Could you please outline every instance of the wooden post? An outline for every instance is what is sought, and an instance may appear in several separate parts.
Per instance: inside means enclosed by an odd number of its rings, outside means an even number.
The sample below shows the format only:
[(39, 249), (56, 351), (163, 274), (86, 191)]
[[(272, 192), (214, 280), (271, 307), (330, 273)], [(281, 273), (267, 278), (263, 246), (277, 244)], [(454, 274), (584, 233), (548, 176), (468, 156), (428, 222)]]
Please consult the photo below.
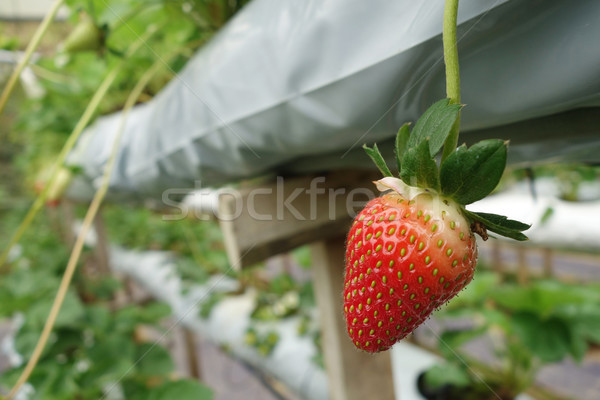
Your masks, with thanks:
[(344, 274), (344, 235), (331, 239), (318, 242), (311, 245), (314, 265), (313, 271), (315, 295), (319, 309), (322, 329), (322, 340), (326, 367), (329, 379), (330, 400), (394, 399), (394, 389), (389, 352), (370, 354), (356, 349), (350, 340), (346, 331), (343, 313), (342, 298)]
[(547, 247), (542, 249), (543, 269), (543, 277), (546, 278), (550, 278), (554, 276), (554, 270), (553, 259), (554, 255), (552, 249)]
[(202, 382), (202, 373), (200, 361), (198, 355), (198, 351), (199, 347), (196, 341), (195, 334), (187, 327), (183, 327), (183, 334), (184, 336), (188, 367), (190, 376)]
[(502, 250), (499, 241), (493, 241), (491, 245), (492, 249), (492, 267), (500, 276), (502, 281), (503, 279), (504, 281), (506, 272), (504, 264), (502, 260)]
[(516, 249), (518, 262), (517, 267), (517, 282), (521, 285), (526, 285), (529, 281), (529, 267), (527, 264), (527, 249), (522, 246), (518, 246)]

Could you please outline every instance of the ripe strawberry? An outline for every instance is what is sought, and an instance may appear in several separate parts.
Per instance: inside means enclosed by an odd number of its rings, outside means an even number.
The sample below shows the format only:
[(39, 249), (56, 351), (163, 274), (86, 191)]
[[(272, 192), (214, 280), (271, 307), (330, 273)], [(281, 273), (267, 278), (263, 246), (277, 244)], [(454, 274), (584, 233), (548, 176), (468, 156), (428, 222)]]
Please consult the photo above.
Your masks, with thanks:
[(344, 308), (348, 331), (356, 347), (371, 352), (386, 350), (413, 331), (436, 309), (458, 293), (473, 277), (477, 255), (475, 238), (460, 210), (449, 200), (427, 193), (420, 194), (410, 201), (398, 193), (393, 192), (370, 201), (354, 221), (347, 240), (344, 298)]
[(468, 211), (464, 206), (487, 196), (495, 188), (506, 165), (507, 143), (500, 140), (484, 140), (468, 148), (464, 145), (446, 152), (439, 165), (436, 157), (456, 120), (461, 107), (445, 99), (436, 103), (425, 112), (411, 131), (407, 123), (400, 128), (396, 141), (397, 164), (400, 179), (393, 177), (376, 145), (372, 148), (363, 146), (385, 177), (376, 183), (383, 195), (369, 202), (354, 221), (347, 239), (344, 308), (348, 332), (355, 346), (370, 353), (388, 349), (396, 342), (405, 337), (428, 318), (431, 313), (452, 298), (472, 280), (477, 258), (475, 232), (487, 239), (487, 230), (518, 240), (528, 239), (522, 232), (530, 226), (499, 215)]

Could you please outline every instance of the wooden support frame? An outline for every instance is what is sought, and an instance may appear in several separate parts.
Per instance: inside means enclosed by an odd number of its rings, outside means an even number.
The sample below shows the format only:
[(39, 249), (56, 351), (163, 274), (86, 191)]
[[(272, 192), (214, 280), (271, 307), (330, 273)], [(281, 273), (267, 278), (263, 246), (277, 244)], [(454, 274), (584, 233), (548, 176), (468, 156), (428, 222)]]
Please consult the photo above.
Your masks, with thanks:
[(355, 400), (367, 398), (394, 399), (394, 389), (390, 356), (387, 352), (373, 355), (356, 349), (347, 335), (343, 314), (342, 297), (344, 274), (344, 259), (345, 237), (352, 221), (353, 212), (358, 211), (366, 201), (378, 194), (372, 182), (380, 176), (372, 171), (342, 171), (323, 176), (312, 176), (290, 179), (279, 178), (275, 181), (219, 196), (219, 218), (230, 263), (235, 268), (242, 268), (305, 244), (311, 245), (315, 294), (320, 314), (325, 362), (329, 378), (331, 400)]
[(224, 235), (227, 253), (232, 267), (241, 268), (254, 264), (274, 255), (286, 252), (302, 245), (346, 234), (351, 222), (352, 208), (356, 210), (368, 200), (377, 194), (372, 181), (381, 177), (372, 171), (342, 171), (323, 176), (312, 176), (286, 179), (277, 176), (277, 181), (245, 188), (238, 191), (222, 192), (219, 196), (218, 218)]
[(311, 245), (314, 264), (313, 275), (315, 294), (320, 314), (320, 321), (323, 328), (322, 335), (325, 362), (329, 377), (330, 393), (330, 400), (394, 399), (394, 390), (391, 367), (391, 360), (388, 352), (370, 354), (356, 349), (347, 335), (343, 313), (342, 301), (344, 265), (344, 250), (345, 236), (340, 236), (332, 239), (321, 241)]

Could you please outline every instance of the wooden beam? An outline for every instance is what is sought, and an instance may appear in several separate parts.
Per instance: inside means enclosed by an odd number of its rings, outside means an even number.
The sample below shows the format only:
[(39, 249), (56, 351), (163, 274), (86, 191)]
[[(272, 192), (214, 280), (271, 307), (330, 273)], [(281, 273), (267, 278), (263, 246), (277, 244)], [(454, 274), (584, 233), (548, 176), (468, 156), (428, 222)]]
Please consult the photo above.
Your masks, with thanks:
[(344, 260), (345, 236), (340, 236), (328, 240), (318, 242), (312, 245), (313, 261), (313, 277), (315, 294), (319, 310), (322, 329), (322, 342), (326, 367), (329, 379), (330, 400), (356, 400), (371, 399), (390, 400), (394, 399), (394, 390), (390, 356), (388, 352), (370, 354), (356, 349), (350, 340), (346, 331), (343, 311), (342, 298), (344, 274)]
[(346, 234), (354, 212), (377, 193), (372, 181), (379, 178), (378, 174), (372, 171), (352, 172), (344, 171), (322, 176), (315, 176), (287, 179), (278, 177), (276, 181), (236, 191), (221, 192), (219, 196), (219, 220), (224, 235), (226, 251), (231, 265), (238, 269), (262, 261), (271, 256), (289, 251), (302, 245)]

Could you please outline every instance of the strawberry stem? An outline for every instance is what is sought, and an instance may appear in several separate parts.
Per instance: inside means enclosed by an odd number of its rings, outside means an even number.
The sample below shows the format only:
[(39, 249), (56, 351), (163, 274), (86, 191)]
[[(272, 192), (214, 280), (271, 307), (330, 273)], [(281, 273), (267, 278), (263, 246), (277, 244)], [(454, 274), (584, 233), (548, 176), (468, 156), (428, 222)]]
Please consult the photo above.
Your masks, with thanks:
[[(457, 28), (458, 0), (446, 0), (445, 5), (443, 21), (443, 49), (446, 74), (446, 92), (451, 104), (460, 104), (460, 80), (458, 56), (456, 34)], [(460, 112), (458, 117), (449, 134), (445, 142), (442, 157), (442, 162), (452, 153), (457, 146), (459, 133), (460, 121)]]

